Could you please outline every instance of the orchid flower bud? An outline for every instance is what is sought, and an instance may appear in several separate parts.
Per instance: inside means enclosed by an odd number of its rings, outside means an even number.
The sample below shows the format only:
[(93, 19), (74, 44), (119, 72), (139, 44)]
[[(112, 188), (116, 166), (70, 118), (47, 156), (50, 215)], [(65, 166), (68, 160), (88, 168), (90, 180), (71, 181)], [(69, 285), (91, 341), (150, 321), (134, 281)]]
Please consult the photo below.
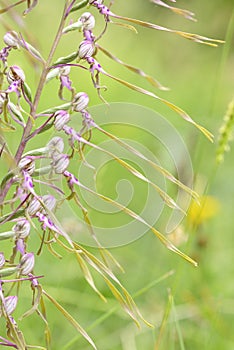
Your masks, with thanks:
[(89, 103), (89, 99), (88, 95), (84, 92), (80, 92), (75, 95), (73, 100), (72, 102), (73, 106), (73, 110), (79, 112), (83, 111), (88, 105)]
[(54, 126), (57, 131), (59, 131), (63, 129), (64, 125), (65, 125), (69, 122), (70, 118), (70, 116), (68, 112), (63, 110), (59, 110), (61, 111), (57, 111), (55, 114)]
[(14, 82), (15, 81), (22, 80), (20, 81), (25, 81), (25, 75), (22, 69), (18, 66), (15, 65), (10, 67), (7, 75), (7, 79), (10, 84)]
[(62, 174), (67, 168), (69, 164), (69, 158), (67, 154), (56, 154), (53, 156), (53, 160), (52, 165), (54, 170), (56, 174)]
[(95, 19), (94, 17), (91, 13), (87, 12), (86, 12), (81, 15), (81, 16), (78, 20), (78, 22), (81, 22), (84, 30), (92, 30), (95, 26)]
[(90, 5), (91, 4), (96, 3), (94, 4), (99, 5), (103, 4), (103, 0), (94, 0), (96, 1), (92, 0), (89, 0)]
[[(71, 82), (69, 78), (69, 76), (71, 68), (69, 65), (64, 65), (64, 66), (53, 68), (55, 69), (49, 70), (51, 71), (47, 74), (46, 81), (47, 82), (56, 77), (57, 78), (59, 78), (62, 85), (62, 87), (67, 87), (70, 91), (71, 89)], [(77, 56), (79, 54), (76, 54), (76, 58)]]
[(23, 255), (20, 261), (20, 271), (21, 275), (27, 275), (33, 270), (35, 263), (35, 258), (33, 253), (27, 253)]
[(29, 236), (30, 230), (30, 224), (28, 220), (24, 219), (19, 219), (16, 224), (17, 225), (14, 225), (12, 229), (19, 238), (24, 239)]
[(26, 157), (28, 156), (21, 158), (21, 160), (19, 162), (18, 166), (20, 170), (24, 170), (30, 175), (32, 175), (35, 170), (35, 164), (34, 160), (30, 157)]
[(48, 143), (46, 147), (48, 151), (48, 155), (51, 156), (55, 153), (62, 153), (64, 149), (64, 142), (62, 138), (58, 137), (53, 137)]
[(3, 38), (5, 44), (10, 47), (15, 48), (19, 48), (19, 40), (17, 32), (13, 31), (10, 31), (6, 33)]
[(60, 77), (62, 75), (69, 75), (70, 73), (71, 67), (67, 65), (65, 66), (59, 67), (59, 73)]
[(51, 211), (55, 208), (56, 204), (56, 200), (54, 196), (50, 195), (46, 195), (42, 196), (43, 203), (45, 204), (46, 208), (50, 210)]
[(4, 254), (3, 252), (0, 252), (0, 268), (2, 268), (3, 267), (5, 263), (5, 259)]
[(3, 303), (5, 311), (8, 315), (11, 315), (15, 309), (17, 305), (18, 297), (16, 296), (9, 296), (4, 299), (4, 303)]
[(30, 201), (29, 205), (27, 209), (27, 213), (31, 216), (34, 216), (39, 210), (40, 212), (41, 207), (42, 207), (40, 202), (37, 200), (39, 199), (33, 198), (31, 202)]
[(47, 75), (46, 78), (46, 82), (48, 82), (52, 79), (59, 76), (60, 72), (60, 68), (56, 67), (58, 68), (51, 69)]
[(89, 40), (85, 40), (80, 43), (78, 51), (78, 56), (80, 59), (84, 59), (90, 57), (92, 57), (96, 50), (95, 46), (93, 42)]

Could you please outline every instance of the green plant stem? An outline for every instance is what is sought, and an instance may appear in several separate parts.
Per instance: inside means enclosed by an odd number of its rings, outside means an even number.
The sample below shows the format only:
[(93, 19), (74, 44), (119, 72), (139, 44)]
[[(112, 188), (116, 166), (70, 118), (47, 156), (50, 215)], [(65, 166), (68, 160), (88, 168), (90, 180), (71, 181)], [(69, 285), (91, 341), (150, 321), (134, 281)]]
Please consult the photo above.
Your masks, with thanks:
[(177, 331), (178, 338), (180, 346), (180, 349), (182, 350), (186, 350), (185, 347), (185, 346), (182, 333), (180, 326), (179, 321), (176, 310), (176, 308), (173, 296), (172, 297), (172, 314), (174, 319), (176, 331)]
[(163, 317), (160, 327), (158, 337), (155, 345), (154, 350), (159, 350), (161, 347), (161, 342), (166, 328), (171, 311), (172, 307), (173, 299), (173, 295), (172, 297), (171, 291), (169, 291), (168, 300), (168, 301)]
[(14, 7), (16, 7), (18, 5), (22, 4), (22, 3), (27, 1), (25, 0), (19, 0), (17, 3), (10, 5), (0, 10), (0, 14), (2, 14), (8, 11)]

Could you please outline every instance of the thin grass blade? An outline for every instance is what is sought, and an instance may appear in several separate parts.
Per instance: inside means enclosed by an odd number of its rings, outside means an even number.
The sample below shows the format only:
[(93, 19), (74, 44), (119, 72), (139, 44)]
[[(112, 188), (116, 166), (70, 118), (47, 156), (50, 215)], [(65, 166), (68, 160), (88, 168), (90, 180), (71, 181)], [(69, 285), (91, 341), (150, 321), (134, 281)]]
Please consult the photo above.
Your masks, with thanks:
[(149, 159), (139, 151), (109, 132), (102, 128), (94, 122), (92, 122), (92, 125), (102, 133), (103, 133), (107, 136), (126, 149), (130, 152), (136, 155), (140, 158), (144, 160), (149, 164), (156, 170), (170, 181), (176, 184), (177, 185), (182, 189), (189, 194), (196, 200), (198, 200), (199, 196), (196, 192), (182, 183), (176, 178), (168, 171), (166, 169), (155, 163)]
[(159, 0), (151, 0), (151, 2), (155, 4), (166, 8), (177, 14), (182, 16), (189, 20), (196, 21), (195, 17), (194, 19), (195, 14), (192, 12), (187, 10), (172, 6), (169, 5), (163, 1)]
[(64, 308), (50, 295), (44, 290), (42, 290), (43, 293), (54, 305), (64, 316), (74, 327), (87, 341), (92, 347), (93, 349), (97, 350), (97, 349), (93, 341), (87, 333), (79, 324)]
[(175, 30), (171, 29), (151, 23), (127, 17), (120, 16), (113, 13), (110, 14), (111, 17), (126, 21), (144, 27), (162, 31), (173, 33), (180, 36), (193, 41), (215, 47), (219, 44), (225, 42), (222, 40), (214, 39), (199, 35), (191, 33)]
[(129, 70), (143, 77), (153, 86), (160, 89), (161, 90), (169, 90), (168, 88), (163, 86), (160, 82), (153, 77), (147, 74), (142, 70), (126, 63), (121, 60), (117, 57), (115, 56), (107, 50), (99, 45), (96, 45), (96, 47), (108, 57), (120, 64), (122, 65)]
[(106, 150), (96, 145), (81, 137), (80, 136), (79, 141), (89, 146), (107, 154), (111, 156), (117, 162), (134, 176), (146, 183), (152, 186), (158, 193), (163, 200), (170, 208), (177, 209), (183, 212), (184, 212), (168, 194), (162, 190), (162, 189), (147, 178), (141, 173), (132, 166), (109, 151)]
[(131, 89), (140, 93), (154, 98), (160, 101), (166, 105), (171, 109), (181, 116), (183, 119), (192, 124), (197, 128), (212, 142), (213, 140), (213, 135), (207, 130), (203, 127), (198, 124), (183, 110), (179, 107), (168, 101), (163, 98), (161, 98), (153, 93), (140, 87), (114, 76), (104, 71), (102, 73), (112, 79)]
[(117, 202), (99, 193), (94, 191), (82, 184), (78, 180), (78, 186), (93, 194), (93, 195), (98, 197), (111, 204), (112, 204), (117, 207), (122, 211), (133, 218), (134, 219), (142, 223), (152, 231), (160, 241), (163, 245), (164, 245), (170, 250), (183, 258), (194, 266), (198, 266), (197, 262), (182, 252), (176, 247), (162, 234), (147, 222), (140, 216), (133, 211)]

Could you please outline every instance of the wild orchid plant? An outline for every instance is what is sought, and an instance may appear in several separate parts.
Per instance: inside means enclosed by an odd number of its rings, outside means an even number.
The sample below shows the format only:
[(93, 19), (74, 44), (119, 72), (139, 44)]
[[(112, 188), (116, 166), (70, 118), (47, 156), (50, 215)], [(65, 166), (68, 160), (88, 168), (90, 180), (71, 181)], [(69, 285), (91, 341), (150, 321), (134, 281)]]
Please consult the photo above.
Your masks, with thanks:
[[(80, 162), (85, 162), (84, 147), (88, 146), (106, 153), (133, 175), (154, 188), (169, 207), (179, 209), (178, 205), (167, 193), (127, 162), (92, 142), (91, 131), (95, 129), (148, 163), (153, 168), (170, 181), (197, 199), (196, 193), (182, 183), (168, 171), (152, 161), (128, 144), (98, 125), (88, 109), (89, 99), (88, 93), (79, 91), (70, 77), (70, 70), (85, 70), (91, 77), (93, 84), (101, 100), (105, 102), (101, 94), (102, 88), (99, 81), (103, 75), (139, 93), (150, 96), (165, 104), (183, 118), (194, 125), (212, 141), (212, 136), (206, 129), (199, 125), (183, 110), (152, 92), (130, 83), (110, 74), (99, 62), (98, 52), (101, 51), (110, 58), (144, 78), (154, 87), (166, 90), (158, 81), (141, 70), (122, 61), (100, 45), (99, 40), (105, 33), (108, 26), (116, 20), (118, 24), (134, 31), (134, 25), (172, 33), (196, 42), (214, 46), (220, 41), (185, 32), (174, 30), (139, 20), (118, 15), (111, 10), (114, 1), (107, 7), (103, 0), (64, 0), (64, 7), (59, 27), (47, 59), (25, 39), (21, 33), (10, 30), (3, 37), (5, 45), (0, 52), (1, 67), (0, 84), (0, 146), (1, 161), (7, 163), (9, 170), (1, 181), (0, 205), (1, 211), (1, 226), (0, 241), (8, 240), (11, 254), (1, 251), (0, 256), (0, 317), (5, 319), (6, 331), (1, 330), (0, 345), (22, 350), (32, 348), (45, 349), (44, 347), (28, 345), (13, 315), (14, 310), (17, 306), (19, 288), (23, 284), (32, 289), (32, 307), (21, 318), (28, 317), (35, 312), (41, 317), (45, 324), (46, 332), (46, 348), (50, 348), (50, 332), (45, 310), (44, 298), (48, 298), (96, 350), (94, 342), (86, 332), (64, 308), (43, 289), (43, 278), (40, 274), (40, 265), (35, 267), (35, 254), (40, 255), (43, 246), (47, 247), (51, 253), (57, 256), (54, 247), (58, 245), (75, 256), (87, 281), (103, 300), (106, 300), (97, 288), (90, 272), (89, 265), (101, 275), (114, 296), (138, 326), (141, 319), (146, 323), (130, 295), (111, 270), (107, 263), (108, 258), (114, 259), (110, 254), (98, 241), (89, 219), (88, 213), (79, 200), (77, 189), (81, 188), (106, 201), (149, 228), (168, 249), (176, 253), (194, 265), (197, 263), (173, 245), (168, 239), (134, 211), (84, 185), (68, 168), (73, 157), (78, 154)], [(85, 221), (98, 248), (101, 258), (99, 259), (86, 248), (74, 241), (62, 226), (55, 215), (56, 210), (66, 200), (74, 200), (83, 213)], [(33, 95), (27, 82), (24, 71), (18, 65), (8, 65), (8, 58), (17, 50), (24, 51), (41, 65), (41, 72), (36, 91)], [(49, 106), (47, 110), (41, 111), (37, 108), (46, 83), (55, 78), (59, 81), (59, 98), (64, 102), (58, 106)], [(70, 31), (78, 31), (80, 39), (79, 47), (75, 42), (73, 52), (67, 56), (54, 60), (56, 49), (62, 37), (69, 36)], [(44, 133), (53, 128), (63, 136), (55, 136), (43, 147), (29, 150), (31, 139), (36, 140), (39, 134)], [(0, 10), (1, 14), (18, 10), (19, 4), (27, 4), (23, 14), (27, 15), (37, 7), (38, 0), (21, 0)], [(13, 155), (8, 145), (6, 133), (21, 128), (21, 140)], [(154, 4), (165, 7), (189, 19), (194, 19), (192, 12), (171, 6), (160, 0), (150, 0)], [(30, 251), (29, 239), (33, 231), (37, 231), (41, 242), (37, 252)], [(79, 114), (83, 127), (76, 131), (69, 123), (75, 114)], [(95, 33), (95, 16), (102, 17), (105, 29), (100, 33)], [(46, 184), (50, 194), (40, 195), (39, 186), (42, 181)], [(67, 185), (67, 193), (57, 185), (59, 179)], [(64, 151), (64, 137), (68, 139), (69, 153)], [(70, 91), (70, 98), (65, 101), (64, 90)], [(47, 161), (47, 165), (40, 168), (41, 160)], [(11, 229), (4, 231), (4, 224)]]

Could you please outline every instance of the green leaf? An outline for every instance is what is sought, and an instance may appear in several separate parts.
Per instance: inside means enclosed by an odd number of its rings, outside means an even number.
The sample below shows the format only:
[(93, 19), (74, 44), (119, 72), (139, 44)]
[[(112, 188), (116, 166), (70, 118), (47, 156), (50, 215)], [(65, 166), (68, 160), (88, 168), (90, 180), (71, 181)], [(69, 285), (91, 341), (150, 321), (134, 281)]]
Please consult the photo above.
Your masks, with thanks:
[(25, 121), (18, 107), (11, 102), (8, 102), (8, 106), (10, 110), (17, 118), (22, 124), (23, 122), (24, 127), (26, 125)]
[(23, 157), (28, 156), (40, 156), (45, 154), (46, 152), (47, 154), (47, 148), (45, 147), (41, 147), (43, 148), (40, 148), (29, 151), (28, 152), (23, 154)]
[(64, 64), (69, 63), (75, 60), (78, 56), (78, 51), (74, 52), (70, 54), (67, 56), (62, 57), (58, 58), (56, 62), (52, 65), (55, 66), (59, 64)]
[(11, 171), (6, 174), (8, 175), (5, 175), (1, 183), (0, 188), (3, 188), (8, 180), (12, 178), (15, 174), (15, 172), (13, 171)]
[(49, 174), (51, 170), (51, 166), (46, 166), (35, 170), (33, 174), (31, 175), (34, 177), (40, 176), (43, 175)]
[(79, 10), (88, 5), (89, 1), (88, 0), (84, 0), (80, 2), (78, 4), (72, 8), (71, 12), (75, 12), (75, 11)]
[(29, 101), (32, 102), (32, 95), (31, 90), (29, 86), (26, 82), (23, 83), (24, 87), (24, 91)]
[(19, 267), (15, 266), (17, 267), (9, 267), (4, 269), (0, 269), (0, 278), (10, 276), (17, 272), (18, 270), (19, 272)]
[(55, 69), (51, 69), (47, 75), (46, 78), (46, 82), (48, 82), (53, 79), (57, 77), (58, 77), (60, 71), (59, 68), (53, 68)]
[(71, 103), (67, 103), (59, 106), (52, 107), (43, 111), (38, 114), (39, 116), (41, 115), (48, 114), (52, 114), (56, 112), (56, 111), (63, 110), (69, 110), (67, 109), (71, 108)]
[(76, 21), (78, 22), (75, 22), (68, 26), (63, 29), (63, 34), (76, 30), (81, 29), (83, 25), (84, 24), (80, 21)]
[(11, 213), (9, 213), (1, 217), (0, 218), (0, 223), (4, 222), (9, 216), (11, 219), (12, 220), (21, 216), (24, 216), (25, 214), (25, 210), (23, 209), (19, 209), (21, 210), (17, 210), (17, 212)]
[[(11, 132), (16, 130), (16, 128), (11, 124), (7, 123), (0, 119), (0, 131)], [(4, 126), (1, 126), (2, 125)]]
[(9, 231), (1, 233), (0, 234), (0, 241), (3, 240), (4, 240), (14, 237), (16, 233), (13, 231)]
[(53, 125), (53, 121), (52, 123), (48, 123), (37, 133), (40, 134), (48, 130), (52, 127), (53, 127), (54, 123)]
[(44, 59), (38, 50), (33, 47), (32, 45), (27, 42), (20, 41), (21, 45), (21, 46), (35, 58), (40, 61), (40, 62), (45, 63), (45, 60)]

